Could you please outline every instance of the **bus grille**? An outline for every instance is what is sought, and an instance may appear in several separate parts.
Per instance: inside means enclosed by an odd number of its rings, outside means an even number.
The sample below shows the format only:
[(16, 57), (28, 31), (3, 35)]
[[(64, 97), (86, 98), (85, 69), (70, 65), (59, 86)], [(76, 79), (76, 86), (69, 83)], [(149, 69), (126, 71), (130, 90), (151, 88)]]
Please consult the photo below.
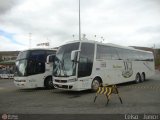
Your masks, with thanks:
[(59, 85), (55, 84), (56, 87), (66, 89), (72, 89), (73, 86), (63, 85)]
[(67, 83), (67, 80), (59, 80), (55, 79), (55, 82), (62, 83)]

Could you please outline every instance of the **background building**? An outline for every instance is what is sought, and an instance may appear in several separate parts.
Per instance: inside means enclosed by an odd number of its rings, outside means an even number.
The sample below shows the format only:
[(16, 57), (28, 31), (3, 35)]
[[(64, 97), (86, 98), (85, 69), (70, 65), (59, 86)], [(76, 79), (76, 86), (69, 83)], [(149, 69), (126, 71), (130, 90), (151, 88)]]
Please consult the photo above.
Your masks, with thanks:
[(12, 73), (13, 75), (14, 71), (15, 61), (19, 52), (20, 51), (0, 51), (0, 72), (3, 73)]
[(20, 51), (0, 51), (0, 62), (3, 61), (16, 60), (17, 56), (19, 52)]

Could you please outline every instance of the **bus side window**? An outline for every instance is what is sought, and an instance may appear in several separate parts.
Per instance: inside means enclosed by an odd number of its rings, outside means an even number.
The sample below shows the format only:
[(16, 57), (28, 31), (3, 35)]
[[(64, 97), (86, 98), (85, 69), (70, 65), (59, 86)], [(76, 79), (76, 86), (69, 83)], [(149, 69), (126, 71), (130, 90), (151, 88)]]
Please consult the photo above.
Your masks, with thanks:
[(38, 62), (37, 67), (37, 73), (44, 73), (45, 71), (45, 64), (42, 62)]
[(86, 43), (82, 43), (81, 50), (80, 58), (79, 63), (78, 73), (78, 77), (83, 77), (91, 75), (93, 63), (94, 49), (94, 44)]
[(119, 59), (118, 52), (117, 54), (116, 48), (108, 46), (100, 45), (98, 45), (97, 48), (97, 54), (96, 59), (100, 59), (109, 60), (113, 59), (111, 60), (115, 60)]
[(30, 75), (34, 73), (34, 67), (35, 69), (34, 65), (35, 67), (34, 62), (35, 61), (30, 60), (28, 62), (27, 72), (29, 72), (26, 74)]

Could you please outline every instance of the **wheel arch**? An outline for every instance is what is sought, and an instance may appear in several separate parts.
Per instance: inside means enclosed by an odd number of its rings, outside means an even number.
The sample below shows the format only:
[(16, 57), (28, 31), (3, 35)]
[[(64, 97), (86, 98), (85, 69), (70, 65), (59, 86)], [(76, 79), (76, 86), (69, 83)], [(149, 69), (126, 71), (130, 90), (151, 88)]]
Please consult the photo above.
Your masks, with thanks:
[(100, 83), (103, 83), (103, 81), (101, 77), (99, 76), (95, 76), (97, 77), (94, 77), (92, 81), (95, 79), (101, 80), (100, 81)]
[(136, 75), (139, 74), (137, 75), (141, 75), (140, 72), (137, 72)]
[(47, 79), (51, 78), (52, 80), (52, 75), (48, 75), (50, 76), (46, 76), (44, 79), (44, 82), (43, 83), (45, 88), (45, 83), (47, 80)]
[(142, 72), (143, 75), (146, 76), (145, 72)]

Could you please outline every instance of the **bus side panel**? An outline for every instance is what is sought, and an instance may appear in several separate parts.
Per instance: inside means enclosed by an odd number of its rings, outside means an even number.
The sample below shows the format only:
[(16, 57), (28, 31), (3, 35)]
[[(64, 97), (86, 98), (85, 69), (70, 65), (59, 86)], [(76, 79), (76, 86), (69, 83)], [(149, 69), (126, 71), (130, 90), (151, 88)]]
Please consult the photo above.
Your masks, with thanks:
[(144, 71), (146, 78), (148, 78), (153, 75), (154, 75), (154, 62), (146, 61), (137, 61), (119, 60), (111, 60), (103, 61), (105, 60), (94, 61), (94, 65), (92, 73), (92, 78), (97, 77), (95, 76), (100, 76), (103, 82), (103, 84), (114, 84), (123, 83), (131, 81), (134, 81), (137, 73), (138, 73), (142, 74)]

